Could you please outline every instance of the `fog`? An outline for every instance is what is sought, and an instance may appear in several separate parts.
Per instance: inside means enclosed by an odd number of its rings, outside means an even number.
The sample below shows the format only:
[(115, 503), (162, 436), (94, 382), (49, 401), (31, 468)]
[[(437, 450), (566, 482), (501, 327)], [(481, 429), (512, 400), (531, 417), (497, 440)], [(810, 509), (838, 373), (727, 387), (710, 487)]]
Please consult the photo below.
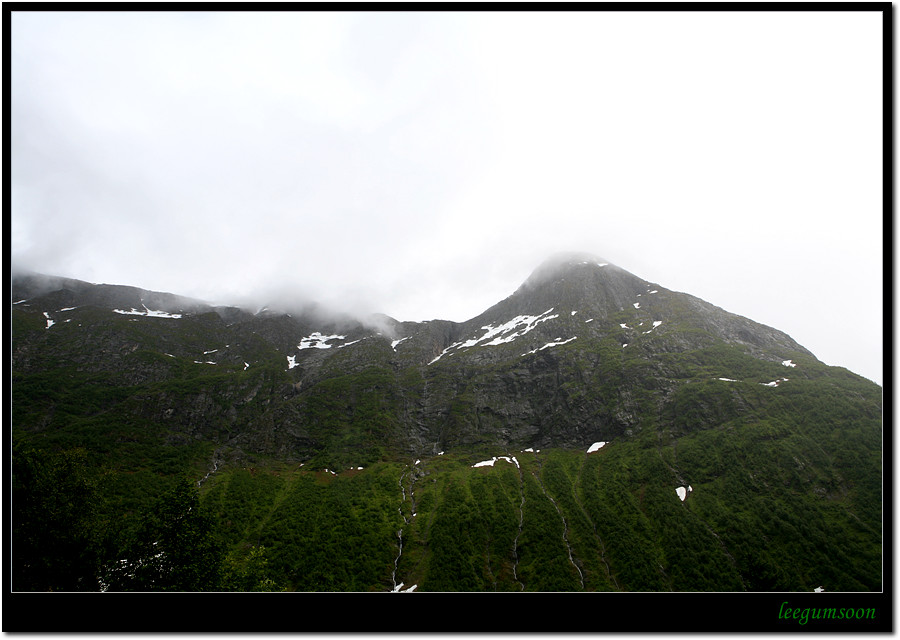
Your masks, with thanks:
[(587, 251), (651, 281), (785, 331), (828, 364), (842, 365), (881, 384), (883, 360), (883, 48), (880, 11), (710, 12), (34, 12), (12, 11), (10, 48), (10, 254), (13, 265), (55, 275), (176, 293), (220, 304), (264, 304), (275, 299), (309, 301), (358, 314), (383, 313), (400, 320), (467, 320), (513, 292), (544, 259), (559, 251)]

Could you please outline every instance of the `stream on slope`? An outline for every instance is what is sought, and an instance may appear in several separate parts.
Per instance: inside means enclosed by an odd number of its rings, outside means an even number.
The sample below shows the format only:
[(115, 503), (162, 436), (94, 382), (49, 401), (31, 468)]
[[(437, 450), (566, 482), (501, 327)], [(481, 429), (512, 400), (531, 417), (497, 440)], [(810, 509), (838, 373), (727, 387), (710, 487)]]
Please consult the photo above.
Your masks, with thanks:
[[(415, 516), (415, 501), (413, 493), (413, 485), (415, 481), (415, 476), (416, 466), (421, 461), (417, 459), (414, 464), (412, 471), (408, 467), (401, 475), (398, 483), (401, 490), (401, 500), (398, 510), (403, 520), (403, 525), (409, 525), (411, 521), (403, 511), (403, 506), (406, 501), (406, 488), (404, 485), (404, 479), (408, 474), (410, 481), (409, 491), (410, 501), (410, 517)], [(403, 590), (405, 583), (401, 581), (398, 585), (396, 574), (403, 550), (403, 526), (397, 530), (398, 544), (398, 551), (394, 561), (394, 565), (391, 576), (392, 584), (393, 585), (392, 592), (412, 592), (417, 588), (417, 584)]]
[[(583, 515), (591, 525), (593, 533), (597, 540), (600, 546), (601, 552), (600, 558), (605, 566), (608, 577), (617, 590), (621, 589), (611, 569), (606, 556), (606, 549), (605, 544), (598, 532), (596, 524), (587, 512), (574, 483), (572, 489), (575, 502), (581, 510)], [(582, 461), (582, 465), (578, 475), (582, 479), (584, 474), (584, 461)], [(590, 453), (592, 449), (587, 450)]]
[(518, 541), (523, 529), (524, 509), (525, 500), (524, 483), (523, 473), (521, 467), (517, 465), (519, 477), (519, 488), (521, 500), (520, 501), (518, 530), (513, 542), (513, 547), (512, 551), (513, 559), (513, 577), (520, 587), (520, 591), (525, 591), (525, 586), (519, 579), (517, 574), (518, 564)]
[[(568, 554), (569, 561), (578, 573), (582, 591), (584, 588), (584, 577), (582, 572), (574, 560), (571, 547), (568, 540), (568, 529), (567, 522), (561, 510), (556, 502), (553, 498), (547, 491), (544, 485), (540, 474), (535, 474), (532, 470), (532, 474), (536, 478), (544, 494), (551, 502), (562, 520), (563, 526), (563, 538)], [(538, 461), (539, 470), (542, 470), (542, 465)]]

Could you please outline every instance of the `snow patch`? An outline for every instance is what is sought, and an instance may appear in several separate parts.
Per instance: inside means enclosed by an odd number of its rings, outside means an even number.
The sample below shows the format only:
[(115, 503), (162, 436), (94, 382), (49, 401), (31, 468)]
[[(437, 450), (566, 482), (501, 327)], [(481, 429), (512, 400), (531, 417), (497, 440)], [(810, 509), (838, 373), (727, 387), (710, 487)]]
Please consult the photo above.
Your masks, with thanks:
[[(541, 323), (558, 317), (558, 314), (548, 315), (554, 310), (551, 308), (538, 316), (522, 315), (518, 316), (494, 329), (491, 325), (487, 325), (481, 328), (488, 330), (484, 336), (473, 341), (468, 341), (462, 346), (469, 346), (469, 343), (473, 344), (499, 335), (485, 345), (497, 345), (510, 342), (526, 334)], [(510, 335), (502, 335), (512, 332)], [(518, 328), (524, 325), (523, 329)]]
[(43, 314), (47, 320), (47, 324), (46, 329), (49, 329), (56, 322), (52, 320), (47, 312), (44, 312)]
[(504, 460), (509, 463), (514, 464), (519, 468), (519, 464), (517, 460), (514, 456), (510, 457), (506, 456), (495, 456), (490, 460), (486, 460), (472, 465), (473, 468), (477, 467), (492, 466), (498, 460)]
[(530, 355), (537, 352), (550, 347), (562, 345), (577, 339), (577, 336), (568, 339), (563, 341), (550, 342), (539, 348), (525, 353), (521, 355), (523, 356)]
[(630, 327), (626, 326), (628, 325), (624, 323), (620, 323), (620, 328), (626, 329), (630, 329)]
[(472, 347), (486, 340), (491, 340), (479, 346), (495, 346), (513, 341), (517, 338), (526, 334), (542, 322), (557, 318), (559, 314), (549, 315), (554, 309), (550, 308), (538, 316), (522, 315), (516, 317), (497, 327), (487, 325), (480, 327), (486, 331), (481, 337), (455, 343), (446, 348), (428, 364), (432, 364), (448, 353), (451, 349)]
[(767, 383), (759, 383), (763, 386), (772, 387), (778, 387), (781, 382), (785, 382), (789, 380), (787, 378), (783, 378)]
[(682, 486), (676, 488), (676, 492), (681, 501), (684, 501), (689, 493), (692, 492), (692, 488), (690, 485), (686, 487)]
[(653, 324), (652, 328), (647, 331), (643, 332), (644, 334), (648, 334), (654, 330), (656, 328), (662, 324), (662, 321), (654, 321)]
[(788, 360), (782, 361), (782, 365), (789, 367), (797, 367), (796, 363), (792, 363), (792, 362), (789, 358)]
[(640, 307), (640, 303), (638, 302), (634, 303), (633, 304), (633, 305), (635, 309), (639, 309)]
[(409, 339), (412, 336), (408, 336), (397, 340), (392, 341), (391, 345), (392, 349), (396, 351), (396, 347), (404, 341)]
[(313, 348), (324, 349), (331, 348), (332, 345), (327, 344), (328, 341), (337, 339), (341, 340), (345, 339), (346, 336), (334, 334), (326, 336), (318, 332), (314, 332), (309, 336), (302, 338), (300, 344), (298, 345), (298, 349), (304, 349)]
[(721, 381), (734, 382), (738, 382), (738, 380), (731, 379), (722, 377), (721, 377), (717, 379)]
[(75, 309), (78, 307), (66, 307), (68, 308), (63, 308), (58, 311), (61, 312), (70, 311)]
[(167, 312), (151, 310), (144, 305), (144, 311), (138, 311), (137, 309), (133, 308), (129, 311), (117, 309), (113, 309), (113, 312), (125, 315), (133, 315), (149, 317), (167, 318), (178, 319), (182, 317), (182, 314), (172, 314)]
[(591, 453), (596, 451), (602, 448), (608, 442), (595, 442), (587, 449), (587, 453)]
[(430, 365), (437, 361), (446, 354), (452, 349), (461, 344), (458, 342), (451, 345), (446, 348), (436, 357), (428, 363)]
[(250, 366), (249, 363), (245, 362), (244, 363), (244, 370), (246, 371), (249, 367)]
[(295, 362), (296, 356), (286, 356), (287, 358), (288, 364), (288, 368), (291, 369), (299, 365)]

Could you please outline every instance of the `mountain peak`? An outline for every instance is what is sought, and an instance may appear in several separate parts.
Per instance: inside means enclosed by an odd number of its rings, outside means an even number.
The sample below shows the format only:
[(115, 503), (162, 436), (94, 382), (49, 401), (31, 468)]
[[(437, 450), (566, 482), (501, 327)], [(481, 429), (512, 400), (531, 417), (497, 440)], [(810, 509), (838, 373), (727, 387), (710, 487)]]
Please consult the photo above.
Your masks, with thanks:
[(646, 281), (594, 254), (585, 252), (565, 252), (553, 255), (540, 264), (505, 303), (519, 308), (519, 313), (537, 313), (552, 307), (564, 307), (571, 310), (590, 308), (603, 317), (632, 304), (638, 295), (648, 290)]
[(608, 261), (593, 254), (585, 252), (561, 252), (551, 256), (543, 262), (536, 268), (522, 286), (535, 286), (556, 278), (569, 271), (586, 267), (600, 268), (610, 266)]

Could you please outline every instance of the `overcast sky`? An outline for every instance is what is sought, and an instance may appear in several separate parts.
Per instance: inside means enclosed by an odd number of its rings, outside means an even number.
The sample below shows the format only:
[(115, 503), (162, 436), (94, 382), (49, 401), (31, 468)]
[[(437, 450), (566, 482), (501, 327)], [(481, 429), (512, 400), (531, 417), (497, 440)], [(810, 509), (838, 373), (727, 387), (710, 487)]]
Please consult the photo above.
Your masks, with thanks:
[(11, 252), (13, 265), (94, 282), (125, 284), (223, 302), (288, 294), (358, 311), (386, 313), (400, 320), (467, 320), (512, 293), (539, 263), (557, 251), (588, 251), (649, 280), (785, 331), (826, 362), (883, 382), (883, 141), (882, 18), (880, 12), (287, 12), (13, 12), (11, 33)]

